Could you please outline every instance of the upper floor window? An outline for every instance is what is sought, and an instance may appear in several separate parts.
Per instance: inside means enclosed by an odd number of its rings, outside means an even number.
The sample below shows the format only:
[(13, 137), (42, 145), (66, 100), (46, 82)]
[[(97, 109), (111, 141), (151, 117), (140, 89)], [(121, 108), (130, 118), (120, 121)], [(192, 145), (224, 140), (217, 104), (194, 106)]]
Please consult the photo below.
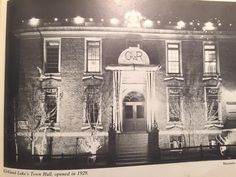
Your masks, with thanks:
[(87, 40), (86, 43), (87, 50), (86, 51), (86, 72), (91, 73), (97, 73), (101, 72), (101, 41), (99, 40)]
[(59, 73), (60, 71), (60, 41), (55, 39), (46, 39), (45, 42), (45, 51), (44, 49), (45, 55), (45, 63), (44, 67), (45, 73)]
[(182, 106), (182, 89), (178, 88), (168, 88), (168, 105), (169, 121), (172, 122), (177, 121), (181, 121), (182, 111), (183, 113)]
[(207, 115), (207, 120), (210, 121), (219, 120), (219, 102), (218, 89), (216, 88), (206, 88), (206, 96), (205, 100), (206, 99)]
[(217, 55), (216, 44), (206, 44), (208, 43), (204, 44), (204, 74), (210, 75), (213, 74), (217, 74)]
[(181, 70), (180, 55), (180, 44), (178, 43), (168, 43), (167, 46), (167, 74), (181, 74)]
[(48, 89), (44, 89), (45, 97), (45, 109), (47, 120), (46, 120), (49, 124), (49, 122), (54, 123), (58, 122), (57, 121), (58, 112), (57, 114), (58, 106), (58, 89), (56, 88), (46, 88)]

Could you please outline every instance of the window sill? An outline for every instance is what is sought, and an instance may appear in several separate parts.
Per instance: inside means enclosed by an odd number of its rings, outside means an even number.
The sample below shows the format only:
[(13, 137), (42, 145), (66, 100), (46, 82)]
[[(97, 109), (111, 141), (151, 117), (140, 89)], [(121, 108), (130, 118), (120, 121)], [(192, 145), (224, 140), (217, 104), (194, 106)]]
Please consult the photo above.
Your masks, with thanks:
[[(86, 130), (91, 129), (91, 126), (87, 123), (83, 123), (83, 126), (82, 124), (81, 130)], [(98, 130), (103, 130), (103, 127), (101, 123), (99, 123), (96, 128)]]
[(215, 120), (211, 121), (209, 119), (205, 125), (205, 128), (214, 128), (212, 127), (219, 128), (223, 128), (223, 126), (224, 126), (222, 121), (220, 120)]
[(167, 74), (164, 80), (165, 81), (173, 80), (184, 81), (184, 78), (182, 74)]
[(92, 79), (96, 79), (103, 80), (103, 76), (102, 73), (84, 73), (82, 80)]
[(221, 74), (203, 74), (203, 78), (202, 79), (203, 81), (214, 80), (220, 80), (221, 82), (222, 79), (220, 75)]
[(177, 128), (183, 129), (183, 122), (181, 121), (168, 121), (166, 127), (166, 129), (170, 129)]
[(40, 80), (45, 80), (50, 79), (61, 80), (61, 73), (46, 73), (41, 75), (40, 76)]

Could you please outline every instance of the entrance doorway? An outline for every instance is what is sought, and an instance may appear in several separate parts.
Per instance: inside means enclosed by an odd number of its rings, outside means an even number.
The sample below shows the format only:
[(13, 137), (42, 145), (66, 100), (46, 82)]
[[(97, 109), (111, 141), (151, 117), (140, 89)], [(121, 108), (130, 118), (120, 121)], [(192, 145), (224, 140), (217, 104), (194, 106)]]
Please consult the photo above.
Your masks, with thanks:
[(125, 97), (123, 101), (123, 130), (127, 132), (134, 131), (146, 131), (147, 124), (146, 119), (145, 99), (144, 96), (142, 96), (144, 95), (138, 92), (129, 92)]

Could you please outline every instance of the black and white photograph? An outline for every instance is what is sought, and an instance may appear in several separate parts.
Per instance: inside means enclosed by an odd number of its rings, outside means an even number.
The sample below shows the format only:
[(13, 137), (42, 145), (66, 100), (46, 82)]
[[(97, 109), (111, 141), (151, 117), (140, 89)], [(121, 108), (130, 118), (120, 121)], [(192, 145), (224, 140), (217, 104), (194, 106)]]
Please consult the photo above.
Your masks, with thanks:
[(236, 164), (236, 2), (179, 0), (19, 0), (7, 0), (6, 33), (4, 123), (4, 166), (12, 169), (49, 170), (102, 169), (130, 167), (138, 167), (169, 164), (188, 164), (198, 162)]

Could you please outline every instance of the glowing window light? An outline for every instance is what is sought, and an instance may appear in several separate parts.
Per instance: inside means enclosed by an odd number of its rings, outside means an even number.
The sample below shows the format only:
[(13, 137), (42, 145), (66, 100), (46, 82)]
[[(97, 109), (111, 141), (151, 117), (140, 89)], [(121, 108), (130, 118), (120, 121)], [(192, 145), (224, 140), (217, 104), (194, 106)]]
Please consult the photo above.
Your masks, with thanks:
[(183, 21), (178, 21), (177, 23), (177, 27), (175, 28), (180, 29), (181, 29), (185, 27), (186, 25), (187, 24)]
[(208, 31), (212, 30), (215, 30), (216, 29), (213, 23), (211, 22), (206, 22), (203, 27), (204, 32), (205, 31), (210, 30)]
[(153, 25), (153, 21), (152, 21), (148, 19), (143, 22), (143, 27), (147, 28), (151, 28)]
[(124, 17), (125, 19), (125, 23), (127, 27), (136, 28), (140, 28), (141, 26), (141, 21), (143, 18), (140, 12), (138, 12), (134, 10), (127, 12)]
[(112, 18), (111, 20), (110, 18), (110, 23), (113, 25), (118, 25), (119, 24), (119, 20), (116, 18)]
[(35, 27), (39, 25), (40, 21), (38, 18), (34, 18), (34, 17), (29, 20), (29, 25)]
[(77, 16), (78, 17), (74, 17), (73, 22), (76, 24), (83, 24), (85, 20), (83, 17)]

